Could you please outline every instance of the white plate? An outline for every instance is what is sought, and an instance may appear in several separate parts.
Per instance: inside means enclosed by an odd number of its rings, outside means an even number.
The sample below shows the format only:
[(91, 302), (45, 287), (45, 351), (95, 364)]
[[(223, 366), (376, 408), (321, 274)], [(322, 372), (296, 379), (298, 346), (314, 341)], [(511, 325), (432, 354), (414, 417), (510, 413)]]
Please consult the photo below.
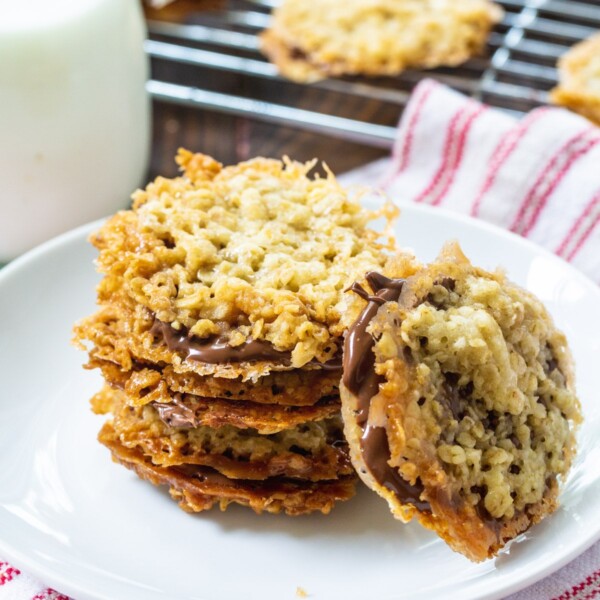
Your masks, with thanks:
[(71, 232), (29, 253), (0, 272), (0, 555), (78, 600), (230, 599), (293, 600), (299, 585), (314, 600), (498, 598), (534, 582), (572, 559), (600, 537), (600, 448), (594, 443), (600, 436), (597, 363), (600, 352), (600, 289), (559, 259), (514, 236), (485, 225), (440, 211), (406, 206), (397, 228), (399, 242), (414, 248), (422, 259), (433, 258), (445, 238), (457, 238), (477, 263), (488, 268), (503, 263), (512, 278), (540, 296), (570, 340), (577, 363), (578, 388), (587, 419), (580, 432), (580, 454), (562, 497), (562, 508), (497, 559), (476, 565), (449, 550), (436, 536), (415, 524), (403, 525), (392, 518), (384, 501), (365, 490), (330, 514), (296, 518), (268, 515), (259, 516), (241, 507), (191, 516), (179, 510), (163, 491), (137, 479), (132, 473), (112, 463), (107, 450), (94, 440), (103, 420), (88, 409), (88, 399), (100, 386), (99, 374), (81, 369), (85, 356), (69, 345), (71, 323), (94, 310), (94, 252), (84, 239), (93, 225)]

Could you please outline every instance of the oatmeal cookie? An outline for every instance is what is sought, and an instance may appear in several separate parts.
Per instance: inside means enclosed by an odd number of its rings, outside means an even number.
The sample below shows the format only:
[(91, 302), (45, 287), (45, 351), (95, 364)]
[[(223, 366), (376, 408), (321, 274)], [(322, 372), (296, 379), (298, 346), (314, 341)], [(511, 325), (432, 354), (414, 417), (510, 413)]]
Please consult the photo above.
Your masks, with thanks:
[[(369, 221), (383, 215), (391, 220), (398, 211), (389, 203), (378, 212), (362, 209), (357, 200), (352, 200), (330, 172), (325, 178), (308, 176), (315, 162), (304, 164), (259, 158), (226, 168), (208, 156), (180, 150), (177, 160), (185, 173), (177, 179), (160, 178), (134, 195), (133, 210), (117, 213), (90, 239), (100, 252), (97, 264), (104, 277), (98, 288), (99, 304), (112, 312), (129, 334), (120, 337), (126, 353), (128, 344), (136, 343), (151, 361), (192, 365), (197, 374), (258, 379), (274, 368), (300, 368), (312, 365), (316, 368), (334, 358), (341, 346), (341, 334), (359, 305), (342, 291), (365, 270), (381, 268), (386, 260), (385, 249), (394, 247), (391, 235), (384, 246), (378, 241), (382, 236), (367, 227)], [(75, 331), (78, 341), (88, 340), (87, 329), (94, 326), (93, 320), (85, 322)], [(193, 349), (183, 347), (186, 339), (194, 341)]]
[(106, 412), (109, 404), (113, 415), (112, 426), (121, 444), (129, 448), (137, 448), (155, 464), (163, 466), (179, 466), (185, 464), (208, 466), (231, 478), (246, 479), (265, 479), (269, 477), (280, 476), (317, 481), (352, 474), (346, 443), (343, 438), (341, 421), (339, 413), (319, 421), (306, 421), (269, 434), (261, 434), (255, 429), (247, 427), (241, 428), (228, 424), (218, 426), (194, 425), (170, 417), (169, 412), (154, 404), (138, 407), (128, 406), (124, 393), (106, 388), (93, 400), (97, 411)]
[(114, 461), (132, 470), (141, 478), (147, 480), (155, 485), (167, 485), (173, 499), (177, 501), (181, 508), (189, 512), (199, 512), (210, 509), (216, 504), (224, 511), (232, 502), (249, 507), (258, 513), (284, 513), (291, 516), (302, 515), (317, 511), (327, 514), (337, 502), (350, 499), (355, 494), (355, 476), (351, 475), (331, 481), (314, 482), (276, 477), (264, 480), (231, 479), (210, 468), (192, 465), (187, 465), (167, 467), (155, 465), (137, 449), (128, 448), (121, 444), (112, 426), (108, 423), (103, 426), (98, 440), (110, 450)]
[(501, 272), (490, 273), (471, 265), (456, 245), (449, 245), (435, 262), (412, 273), (396, 271), (394, 280), (372, 272), (367, 278), (372, 292), (356, 285), (354, 289), (369, 302), (347, 335), (341, 392), (344, 423), (354, 465), (364, 482), (387, 500), (395, 516), (405, 522), (415, 517), (425, 526), (434, 530), (455, 550), (478, 562), (496, 554), (506, 543), (556, 509), (560, 482), (564, 481), (575, 453), (575, 427), (581, 421), (580, 405), (575, 393), (572, 361), (564, 335), (557, 330), (542, 303), (530, 293), (509, 282)]
[(282, 75), (299, 82), (311, 82), (331, 76), (362, 74), (374, 76), (395, 75), (409, 68), (431, 68), (442, 65), (454, 66), (462, 63), (483, 49), (490, 30), (502, 17), (502, 10), (489, 0), (349, 0), (342, 2), (335, 0), (320, 0), (318, 8), (302, 0), (285, 0), (274, 12), (271, 25), (261, 36), (261, 49), (277, 67)]
[(552, 102), (566, 107), (586, 117), (596, 124), (600, 126), (600, 32), (573, 46), (560, 60), (558, 65), (559, 85), (551, 93)]
[[(138, 388), (148, 380), (143, 371), (149, 371), (155, 376), (157, 371), (146, 369), (136, 373), (129, 378), (121, 379), (108, 375), (113, 369), (103, 369), (105, 380), (109, 385), (92, 399), (92, 408), (99, 414), (106, 414), (112, 411), (112, 403), (104, 400), (107, 391), (111, 393), (115, 390), (123, 390), (123, 396), (128, 405), (134, 407), (149, 405), (160, 407), (161, 415), (168, 415), (167, 420), (193, 427), (201, 426), (218, 427), (225, 425), (231, 425), (241, 428), (252, 428), (263, 434), (275, 433), (306, 422), (324, 419), (338, 414), (340, 409), (339, 392), (336, 384), (336, 391), (328, 395), (324, 395), (311, 404), (295, 406), (276, 403), (274, 395), (269, 403), (256, 402), (251, 399), (252, 389), (248, 388), (248, 394), (244, 399), (234, 398), (225, 387), (221, 388), (220, 397), (212, 397), (174, 391), (167, 386), (164, 379), (159, 379), (155, 388)], [(137, 373), (143, 376), (141, 380), (136, 377)], [(134, 395), (129, 391), (134, 387)]]
[(208, 399), (223, 399), (231, 404), (249, 402), (262, 405), (271, 405), (264, 410), (274, 410), (276, 406), (294, 408), (315, 406), (324, 398), (338, 397), (341, 371), (309, 371), (299, 370), (282, 373), (274, 373), (258, 380), (256, 384), (241, 381), (198, 376), (194, 373), (180, 374), (168, 366), (162, 369), (146, 364), (134, 364), (131, 371), (122, 371), (118, 365), (104, 361), (99, 361), (87, 364), (89, 368), (100, 367), (105, 380), (114, 387), (125, 390), (131, 405), (143, 405), (152, 402), (169, 402), (177, 395), (185, 394)]
[[(105, 304), (94, 314), (79, 321), (74, 328), (75, 339), (78, 346), (87, 350), (90, 357), (89, 368), (95, 368), (107, 363), (112, 363), (124, 371), (130, 371), (138, 364), (166, 365), (175, 373), (183, 375), (198, 375), (197, 381), (203, 380), (205, 387), (217, 388), (227, 380), (235, 380), (252, 385), (257, 384), (266, 377), (281, 372), (280, 379), (289, 374), (301, 372), (314, 383), (320, 377), (314, 371), (319, 371), (326, 378), (336, 371), (341, 373), (341, 346), (325, 363), (313, 358), (300, 369), (292, 367), (290, 353), (278, 352), (268, 345), (264, 350), (271, 357), (266, 361), (260, 354), (263, 350), (254, 351), (253, 356), (245, 357), (235, 348), (210, 338), (205, 340), (175, 330), (163, 323), (158, 326), (155, 318), (143, 307), (125, 308), (121, 302)], [(201, 360), (199, 355), (207, 350), (213, 355), (207, 359)], [(248, 349), (256, 345), (251, 341), (241, 347)], [(326, 346), (326, 351), (331, 355), (331, 346)]]

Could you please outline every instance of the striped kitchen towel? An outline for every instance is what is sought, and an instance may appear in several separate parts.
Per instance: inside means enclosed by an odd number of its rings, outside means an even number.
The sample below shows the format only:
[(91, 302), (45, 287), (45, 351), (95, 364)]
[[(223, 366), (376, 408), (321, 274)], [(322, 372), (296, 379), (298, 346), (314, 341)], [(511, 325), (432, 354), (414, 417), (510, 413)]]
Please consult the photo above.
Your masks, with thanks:
[(600, 129), (585, 119), (562, 109), (546, 107), (538, 108), (519, 120), (464, 96), (432, 80), (426, 79), (417, 86), (401, 119), (392, 157), (350, 174), (344, 182), (379, 181), (379, 185), (391, 198), (450, 209), (485, 220), (524, 236), (552, 251), (600, 283)]

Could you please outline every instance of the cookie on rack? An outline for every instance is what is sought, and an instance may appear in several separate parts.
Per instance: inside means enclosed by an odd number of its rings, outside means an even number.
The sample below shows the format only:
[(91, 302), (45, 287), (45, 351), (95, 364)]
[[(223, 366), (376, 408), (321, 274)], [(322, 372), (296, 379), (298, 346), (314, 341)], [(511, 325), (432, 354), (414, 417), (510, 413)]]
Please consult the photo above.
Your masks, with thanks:
[(501, 19), (503, 13), (499, 6), (488, 0), (349, 0), (342, 2), (335, 0), (320, 0), (318, 9), (303, 0), (286, 0), (274, 10), (271, 26), (261, 35), (261, 49), (285, 77), (300, 82), (310, 82), (332, 76), (351, 75), (387, 76), (396, 75), (409, 68), (428, 68), (459, 65), (483, 50), (491, 28)]
[(372, 272), (366, 278), (369, 289), (355, 284), (352, 289), (366, 299), (366, 307), (346, 337), (341, 394), (346, 437), (350, 445), (352, 461), (364, 482), (387, 500), (394, 515), (405, 523), (414, 518), (437, 533), (455, 550), (477, 562), (493, 556), (508, 542), (556, 509), (560, 484), (566, 476), (575, 454), (575, 429), (581, 418), (579, 402), (575, 393), (572, 361), (564, 335), (557, 330), (542, 303), (532, 294), (511, 283), (501, 272), (490, 273), (471, 265), (457, 245), (448, 245), (437, 260), (424, 268), (406, 258), (393, 273), (394, 279)]
[(559, 61), (558, 67), (559, 85), (551, 93), (551, 101), (559, 105), (564, 106), (584, 116), (600, 126), (600, 32), (589, 38), (573, 46)]

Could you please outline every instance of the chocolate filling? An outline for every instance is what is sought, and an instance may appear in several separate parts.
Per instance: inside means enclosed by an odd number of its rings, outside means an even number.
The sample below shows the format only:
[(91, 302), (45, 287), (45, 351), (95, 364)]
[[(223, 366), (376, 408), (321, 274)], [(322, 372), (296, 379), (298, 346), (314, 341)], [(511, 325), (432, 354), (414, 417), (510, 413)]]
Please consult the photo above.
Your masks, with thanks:
[(207, 484), (229, 488), (233, 486), (254, 489), (266, 492), (289, 488), (310, 489), (321, 487), (326, 484), (331, 483), (350, 481), (354, 478), (354, 474), (346, 476), (341, 476), (334, 480), (323, 480), (316, 482), (282, 476), (274, 476), (263, 480), (243, 479), (236, 479), (228, 478), (212, 468), (195, 465), (179, 465), (168, 467), (168, 470), (176, 473), (187, 478), (193, 478)]
[(195, 411), (176, 398), (170, 403), (162, 403), (154, 402), (153, 405), (157, 411), (160, 418), (166, 425), (176, 428), (193, 428), (198, 427), (198, 419), (196, 418)]
[[(265, 361), (287, 365), (291, 364), (291, 351), (277, 351), (271, 343), (263, 340), (248, 339), (238, 346), (231, 346), (227, 337), (222, 335), (211, 337), (205, 340), (200, 340), (190, 335), (188, 330), (183, 327), (179, 330), (174, 329), (171, 325), (154, 318), (150, 333), (162, 340), (167, 346), (170, 351), (179, 353), (183, 359), (187, 360), (212, 364)], [(341, 356), (337, 355), (324, 364), (315, 359), (308, 362), (306, 366), (314, 366), (327, 370), (341, 370)]]
[(150, 332), (164, 341), (170, 351), (183, 354), (186, 360), (215, 364), (232, 362), (271, 361), (290, 364), (291, 353), (278, 351), (268, 342), (260, 340), (248, 340), (237, 346), (230, 346), (226, 336), (214, 336), (202, 342), (189, 335), (189, 331), (184, 328), (177, 330), (170, 325), (155, 318)]
[(389, 465), (391, 454), (385, 429), (381, 427), (374, 427), (367, 424), (370, 401), (378, 393), (379, 385), (384, 379), (375, 372), (374, 338), (367, 332), (368, 326), (377, 313), (381, 305), (391, 301), (398, 301), (405, 281), (404, 279), (391, 279), (375, 272), (369, 272), (365, 277), (374, 294), (368, 294), (362, 286), (356, 283), (348, 288), (369, 302), (348, 333), (344, 344), (343, 383), (357, 399), (357, 409), (356, 419), (363, 432), (361, 439), (362, 455), (366, 466), (378, 484), (395, 493), (403, 504), (411, 504), (420, 511), (431, 511), (430, 503), (420, 499), (424, 488), (420, 481), (413, 485), (402, 478), (397, 470)]

